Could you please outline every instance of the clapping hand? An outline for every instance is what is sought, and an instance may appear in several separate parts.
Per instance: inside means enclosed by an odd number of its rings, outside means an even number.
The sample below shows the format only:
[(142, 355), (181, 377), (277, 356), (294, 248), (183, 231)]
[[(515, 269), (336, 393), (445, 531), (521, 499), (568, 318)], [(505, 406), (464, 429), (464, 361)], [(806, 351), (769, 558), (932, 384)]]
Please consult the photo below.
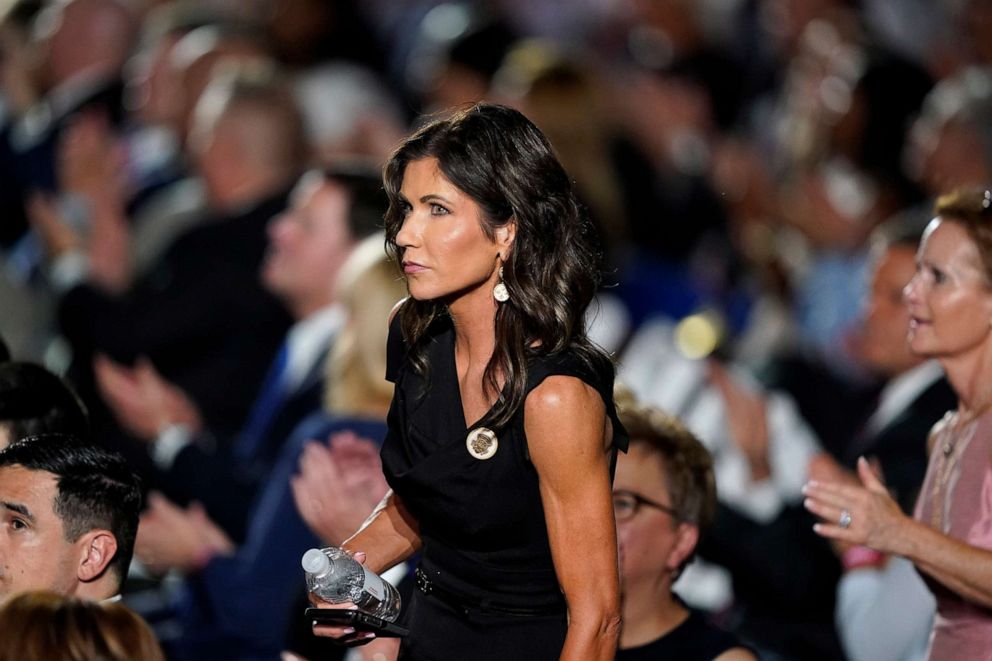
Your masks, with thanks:
[(772, 474), (768, 456), (769, 437), (765, 398), (759, 392), (754, 392), (738, 382), (722, 365), (715, 361), (709, 361), (709, 374), (711, 382), (721, 394), (726, 412), (727, 423), (732, 438), (747, 460), (753, 482), (759, 482), (768, 478)]
[(141, 517), (135, 544), (135, 555), (152, 571), (162, 573), (173, 569), (186, 573), (198, 570), (211, 558), (217, 555), (228, 555), (234, 552), (234, 544), (219, 526), (211, 520), (203, 508), (197, 502), (184, 509), (176, 505), (160, 494), (153, 492), (148, 497), (148, 509)]
[(850, 544), (867, 546), (876, 550), (889, 553), (894, 551), (893, 542), (896, 538), (899, 526), (908, 519), (890, 494), (879, 476), (874, 472), (866, 459), (862, 457), (858, 460), (857, 473), (860, 483), (856, 485), (842, 482), (824, 482), (812, 480), (804, 486), (803, 491), (806, 497), (804, 507), (824, 521), (814, 526), (814, 530), (822, 536)]
[(337, 545), (358, 529), (386, 493), (388, 487), (385, 482), (377, 449), (374, 443), (351, 432), (341, 432), (331, 436), (326, 445), (313, 441), (306, 445), (300, 458), (299, 473), (291, 479), (291, 486), (297, 507), (306, 524), (328, 544)]
[(98, 355), (94, 361), (94, 370), (98, 387), (105, 401), (122, 427), (132, 435), (144, 441), (153, 441), (164, 428), (170, 425), (183, 424), (193, 431), (198, 431), (202, 426), (198, 408), (185, 392), (162, 377), (147, 358), (141, 358), (133, 368), (115, 362), (103, 355)]

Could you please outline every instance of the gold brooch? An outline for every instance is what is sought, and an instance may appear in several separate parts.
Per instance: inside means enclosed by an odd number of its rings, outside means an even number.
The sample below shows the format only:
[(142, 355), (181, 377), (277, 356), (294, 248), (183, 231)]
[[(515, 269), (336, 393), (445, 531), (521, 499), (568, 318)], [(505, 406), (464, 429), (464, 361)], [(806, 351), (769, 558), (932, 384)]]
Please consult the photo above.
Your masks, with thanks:
[(498, 448), (498, 440), (495, 433), (490, 429), (483, 427), (479, 427), (470, 431), (466, 439), (466, 445), (469, 452), (475, 459), (485, 460), (491, 458), (496, 452)]

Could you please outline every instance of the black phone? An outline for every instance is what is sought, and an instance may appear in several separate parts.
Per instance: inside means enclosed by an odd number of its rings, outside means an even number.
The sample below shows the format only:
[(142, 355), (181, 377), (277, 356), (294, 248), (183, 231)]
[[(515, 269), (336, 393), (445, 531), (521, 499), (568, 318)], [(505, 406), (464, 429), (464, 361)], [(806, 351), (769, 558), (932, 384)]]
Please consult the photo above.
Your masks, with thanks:
[(406, 628), (373, 615), (355, 609), (327, 608), (318, 608), (310, 607), (305, 610), (305, 618), (310, 621), (325, 624), (343, 626), (352, 626), (358, 631), (368, 631), (383, 637), (405, 637), (410, 631)]

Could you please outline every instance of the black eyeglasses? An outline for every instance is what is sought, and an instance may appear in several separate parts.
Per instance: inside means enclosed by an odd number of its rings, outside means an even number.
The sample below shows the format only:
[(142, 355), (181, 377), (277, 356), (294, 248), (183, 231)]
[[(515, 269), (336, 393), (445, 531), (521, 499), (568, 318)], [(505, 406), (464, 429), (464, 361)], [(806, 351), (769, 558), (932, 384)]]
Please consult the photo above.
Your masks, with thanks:
[(622, 521), (627, 520), (633, 517), (642, 506), (646, 505), (667, 513), (675, 519), (680, 521), (680, 516), (676, 510), (670, 506), (655, 502), (633, 492), (624, 490), (617, 490), (613, 492), (613, 503), (616, 521)]

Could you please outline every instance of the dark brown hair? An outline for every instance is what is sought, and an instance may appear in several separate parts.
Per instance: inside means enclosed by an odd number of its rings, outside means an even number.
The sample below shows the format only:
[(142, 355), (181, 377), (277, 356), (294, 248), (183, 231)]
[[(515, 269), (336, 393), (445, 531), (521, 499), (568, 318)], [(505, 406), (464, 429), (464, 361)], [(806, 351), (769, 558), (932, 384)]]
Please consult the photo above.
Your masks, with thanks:
[[(404, 202), (400, 192), (407, 164), (425, 158), (436, 158), (443, 176), (480, 206), (482, 230), (493, 241), (496, 229), (514, 221), (517, 230), (509, 255), (504, 256), (503, 279), (512, 296), (498, 307), (495, 320), (495, 348), (484, 374), (484, 388), (499, 399), (481, 424), (498, 427), (506, 424), (523, 402), (526, 389), (528, 359), (571, 349), (592, 367), (613, 369), (608, 356), (587, 339), (583, 316), (600, 282), (600, 256), (595, 233), (573, 194), (571, 181), (553, 153), (549, 143), (533, 123), (516, 110), (500, 105), (476, 104), (449, 117), (430, 122), (401, 144), (384, 168), (384, 184), (390, 203), (385, 220), (387, 247), (400, 263), (404, 250), (395, 241), (404, 221)], [(425, 354), (429, 326), (447, 310), (442, 300), (417, 301), (411, 297), (402, 306), (398, 315), (414, 368), (425, 376), (428, 372)]]
[(935, 205), (934, 214), (942, 219), (959, 223), (965, 230), (977, 248), (982, 262), (981, 266), (987, 281), (992, 285), (992, 207), (992, 191), (978, 189), (958, 189), (938, 197)]
[(164, 661), (165, 657), (151, 629), (140, 617), (120, 603), (101, 603), (63, 596), (49, 592), (28, 592), (13, 597), (0, 608), (0, 629), (3, 633), (3, 642), (0, 646), (0, 661), (46, 660), (52, 661)]

